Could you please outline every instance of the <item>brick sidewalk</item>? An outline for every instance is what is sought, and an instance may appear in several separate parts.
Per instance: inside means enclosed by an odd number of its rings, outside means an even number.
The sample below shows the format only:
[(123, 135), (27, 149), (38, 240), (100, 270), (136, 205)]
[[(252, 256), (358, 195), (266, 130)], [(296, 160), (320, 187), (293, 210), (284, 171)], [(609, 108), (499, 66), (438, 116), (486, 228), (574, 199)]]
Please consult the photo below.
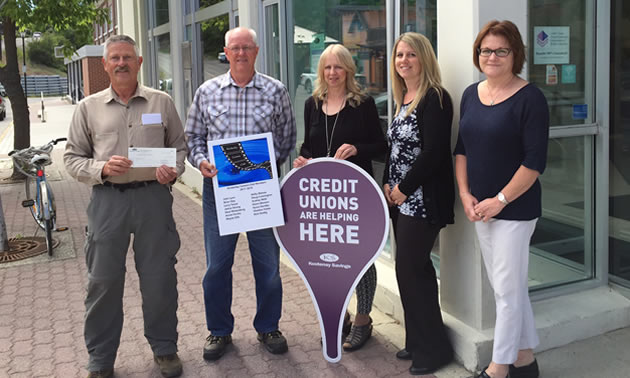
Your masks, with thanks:
[[(379, 377), (408, 376), (409, 362), (397, 360), (393, 355), (398, 349), (376, 325), (374, 336), (362, 350), (344, 354), (340, 363), (332, 364), (325, 361), (322, 355), (317, 317), (307, 290), (298, 275), (287, 266), (281, 265), (284, 293), (283, 315), (279, 325), (289, 342), (289, 353), (278, 356), (271, 355), (258, 344), (252, 324), (256, 306), (254, 284), (246, 238), (240, 237), (234, 269), (233, 313), (235, 317), (234, 344), (225, 356), (217, 362), (207, 362), (202, 359), (202, 348), (207, 335), (201, 282), (205, 269), (202, 228), (202, 214), (200, 205), (178, 190), (174, 190), (174, 215), (182, 242), (177, 262), (179, 298), (179, 355), (184, 363), (184, 377)], [(55, 150), (54, 158), (57, 163), (50, 168), (53, 175), (58, 171), (58, 180), (50, 182), (56, 198), (59, 226), (69, 226), (65, 239), (73, 243), (75, 254), (69, 258), (45, 258), (42, 262), (13, 266), (0, 266), (0, 377), (81, 377), (87, 374), (85, 368), (88, 358), (83, 338), (84, 299), (86, 283), (86, 272), (83, 253), (84, 229), (87, 222), (85, 210), (89, 200), (90, 191), (88, 187), (71, 179), (60, 165), (61, 150)], [(128, 270), (124, 298), (125, 323), (115, 369), (116, 377), (160, 377), (159, 372), (152, 359), (152, 353), (144, 336), (138, 278), (134, 268), (133, 253), (129, 253), (127, 261)], [(9, 237), (33, 235), (36, 226), (27, 210), (21, 207), (23, 184), (5, 184), (0, 186)], [(453, 363), (437, 376), (461, 377), (463, 370)]]

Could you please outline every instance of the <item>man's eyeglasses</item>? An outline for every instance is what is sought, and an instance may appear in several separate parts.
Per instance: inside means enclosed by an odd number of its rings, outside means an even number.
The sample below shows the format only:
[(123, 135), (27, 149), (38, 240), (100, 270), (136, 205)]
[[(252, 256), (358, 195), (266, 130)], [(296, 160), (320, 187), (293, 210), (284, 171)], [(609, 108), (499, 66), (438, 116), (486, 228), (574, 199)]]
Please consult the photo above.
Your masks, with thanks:
[(498, 57), (505, 57), (509, 55), (511, 51), (511, 49), (507, 48), (492, 49), (486, 48), (478, 48), (477, 51), (478, 55), (485, 57), (490, 57), (493, 53)]
[(244, 46), (229, 46), (228, 49), (234, 53), (238, 53), (241, 51), (245, 53), (248, 53), (254, 50), (255, 48), (255, 46), (251, 46), (248, 45)]

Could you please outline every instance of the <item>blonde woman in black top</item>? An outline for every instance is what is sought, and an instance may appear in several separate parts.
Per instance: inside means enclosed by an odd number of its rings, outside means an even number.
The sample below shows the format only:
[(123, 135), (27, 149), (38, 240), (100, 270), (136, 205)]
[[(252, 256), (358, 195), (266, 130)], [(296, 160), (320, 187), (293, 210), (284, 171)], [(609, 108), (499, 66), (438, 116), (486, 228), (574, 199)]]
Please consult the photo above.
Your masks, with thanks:
[[(385, 152), (386, 144), (383, 133), (380, 127), (378, 113), (373, 98), (364, 94), (355, 79), (356, 67), (348, 49), (342, 45), (336, 44), (327, 47), (320, 57), (316, 87), (311, 97), (306, 100), (304, 112), (305, 138), (300, 150), (300, 156), (293, 161), (294, 168), (303, 167), (311, 158), (330, 157), (347, 160), (357, 165), (372, 175), (372, 160)], [(357, 311), (354, 321), (343, 345), (344, 350), (356, 350), (363, 346), (372, 334), (372, 320), (369, 316), (376, 288), (376, 270), (373, 264), (366, 272), (356, 287), (357, 299)], [(344, 326), (346, 332), (350, 323), (348, 316)]]
[(390, 147), (387, 156), (384, 180), (384, 190), (393, 221), (396, 240), (396, 274), (404, 311), (406, 332), (405, 347), (395, 355), (400, 359), (413, 360), (409, 371), (413, 375), (430, 374), (449, 363), (453, 357), (453, 351), (445, 330), (438, 301), (438, 289), (436, 275), (431, 259), (431, 250), (441, 228), (454, 222), (454, 186), (452, 160), (450, 150), (451, 128), (453, 112), (450, 96), (441, 85), (440, 72), (434, 52), (427, 38), (417, 33), (405, 33), (398, 38), (394, 46), (391, 63), (391, 79), (396, 110), (395, 117), (387, 132), (387, 136)]

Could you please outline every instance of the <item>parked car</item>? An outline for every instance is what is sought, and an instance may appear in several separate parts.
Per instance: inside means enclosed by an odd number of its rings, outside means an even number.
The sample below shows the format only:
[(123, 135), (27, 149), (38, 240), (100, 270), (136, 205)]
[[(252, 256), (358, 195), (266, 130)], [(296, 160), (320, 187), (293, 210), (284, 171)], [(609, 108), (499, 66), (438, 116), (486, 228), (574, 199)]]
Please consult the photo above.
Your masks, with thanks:
[(3, 85), (0, 82), (0, 96), (5, 97), (7, 96), (6, 91)]
[(5, 99), (2, 97), (0, 97), (0, 121), (4, 120), (6, 117), (6, 110)]
[(41, 36), (41, 32), (34, 32), (32, 36), (35, 40), (38, 40)]
[(218, 52), (218, 57), (219, 62), (224, 63), (229, 63), (229, 62), (225, 53), (224, 52), (220, 52), (219, 54)]

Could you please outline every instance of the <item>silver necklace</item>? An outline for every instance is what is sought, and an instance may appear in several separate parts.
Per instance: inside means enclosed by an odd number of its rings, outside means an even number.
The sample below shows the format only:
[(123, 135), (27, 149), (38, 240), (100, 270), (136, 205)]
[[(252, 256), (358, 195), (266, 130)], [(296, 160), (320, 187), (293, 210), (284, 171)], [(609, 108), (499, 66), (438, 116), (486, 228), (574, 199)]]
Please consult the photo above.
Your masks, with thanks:
[(328, 102), (326, 99), (325, 103), (326, 107), (325, 118), (325, 129), (326, 135), (327, 153), (327, 157), (331, 157), (332, 138), (334, 137), (334, 134), (336, 126), (337, 121), (340, 113), (345, 103), (345, 98), (344, 98), (336, 115), (332, 130), (331, 131), (330, 139), (329, 140), (328, 131), (328, 121), (327, 123), (328, 117)]
[[(514, 75), (507, 84), (497, 92), (497, 94), (491, 99), (490, 106), (494, 106), (495, 104), (495, 102), (501, 93), (507, 88), (508, 88), (514, 78)], [(490, 92), (489, 85), (488, 87), (488, 83), (486, 80), (486, 87), (488, 91), (488, 94), (491, 95)]]

